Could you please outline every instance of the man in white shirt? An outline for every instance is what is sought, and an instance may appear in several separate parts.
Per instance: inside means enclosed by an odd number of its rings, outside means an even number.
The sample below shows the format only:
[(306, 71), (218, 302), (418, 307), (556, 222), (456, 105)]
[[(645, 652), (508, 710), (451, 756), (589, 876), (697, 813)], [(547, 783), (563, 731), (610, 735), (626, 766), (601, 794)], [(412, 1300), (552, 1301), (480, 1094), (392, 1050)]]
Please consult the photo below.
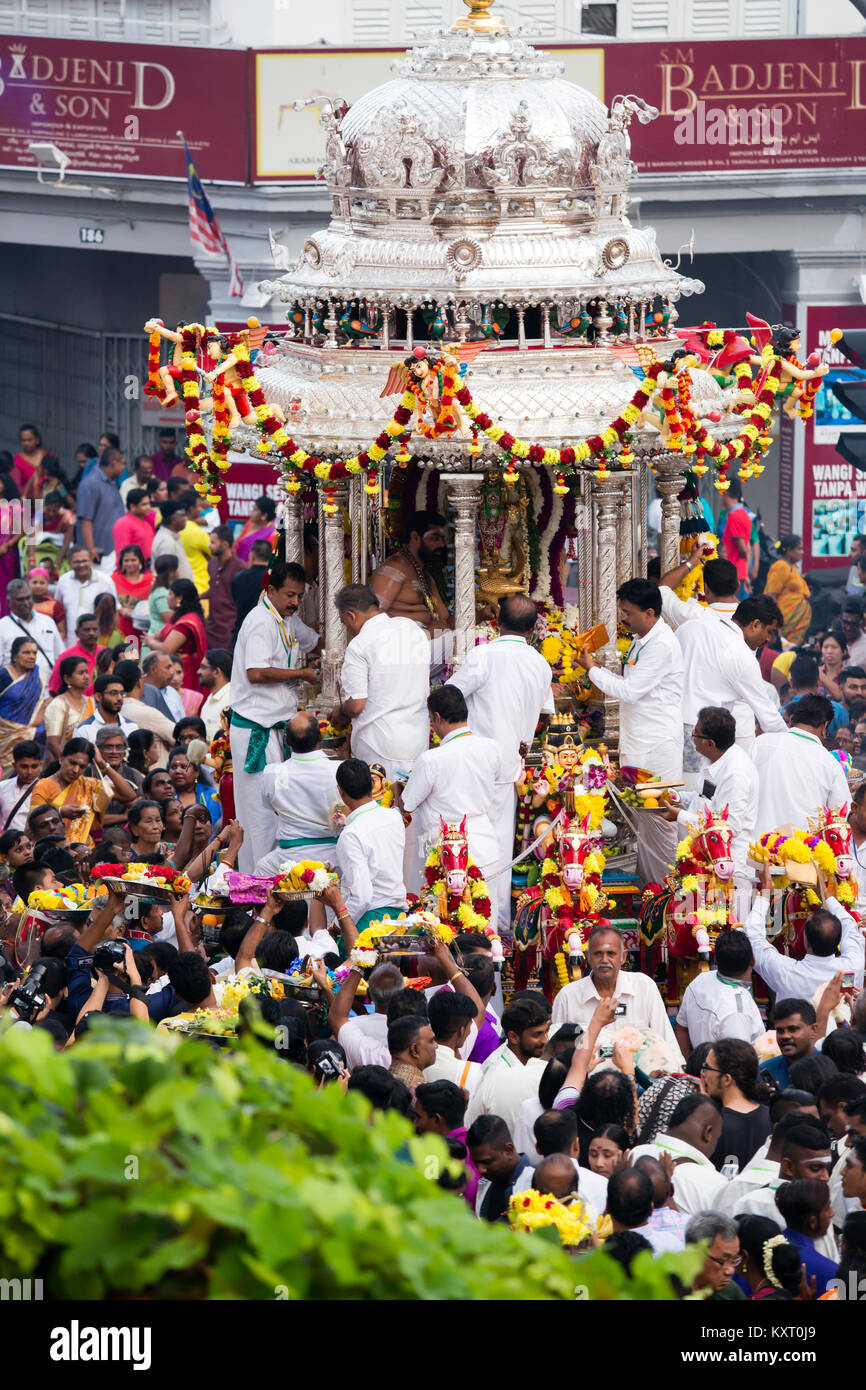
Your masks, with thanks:
[(520, 773), (520, 759), (516, 748), (508, 758), (493, 740), (474, 734), (467, 724), (468, 711), (463, 693), (455, 685), (445, 685), (433, 691), (427, 701), (433, 731), (441, 740), (439, 746), (422, 753), (402, 791), (402, 808), (418, 818), (419, 860), (411, 869), (410, 887), (420, 885), (425, 846), (438, 841), (441, 820), (448, 824), (460, 823), (466, 817), (469, 854), (481, 870), (490, 891), (492, 923), (498, 920), (497, 908), (499, 885), (492, 873), (498, 867), (499, 843), (487, 811), (501, 795), (501, 786), (515, 783)]
[(367, 1001), (373, 1005), (374, 1013), (359, 1012), (357, 1017), (350, 1019), (349, 1014), (355, 1005), (356, 993), (362, 978), (362, 971), (355, 969), (349, 971), (332, 1001), (329, 1011), (329, 1023), (333, 1033), (345, 1051), (347, 1066), (350, 1071), (365, 1065), (375, 1065), (389, 1068), (391, 1058), (387, 1048), (388, 1012), (391, 1001), (405, 990), (405, 983), (399, 969), (388, 961), (374, 967), (368, 979)]
[[(775, 1200), (777, 1190), (785, 1182), (806, 1179), (818, 1180), (829, 1184), (832, 1163), (829, 1134), (820, 1126), (814, 1126), (808, 1120), (785, 1131), (778, 1176), (760, 1187), (754, 1186), (744, 1195), (739, 1197), (730, 1213), (734, 1217), (746, 1214), (759, 1215), (775, 1222), (782, 1231), (784, 1223)], [(829, 1259), (838, 1260), (838, 1250), (832, 1224), (826, 1234), (815, 1240), (815, 1250)]]
[(283, 862), (305, 859), (334, 861), (337, 841), (332, 815), (341, 800), (336, 776), (339, 763), (329, 758), (323, 747), (318, 718), (305, 710), (294, 715), (286, 727), (286, 739), (291, 755), (288, 761), (269, 765), (262, 770), (260, 793), (266, 805), (275, 813), (278, 845), (257, 864), (256, 873), (260, 875), (275, 874)]
[[(698, 711), (705, 706), (721, 707), (731, 710), (737, 719), (737, 742), (748, 753), (755, 743), (754, 726), (756, 717), (764, 732), (782, 732), (785, 723), (760, 672), (754, 653), (775, 630), (781, 619), (779, 609), (772, 599), (762, 595), (743, 600), (731, 618), (719, 614), (714, 622), (686, 622), (677, 629), (677, 638), (683, 654), (684, 672), (682, 711), (684, 737), (688, 737), (697, 720)], [(686, 761), (686, 784), (695, 790), (700, 784), (704, 769), (703, 760), (692, 745)]]
[(506, 1037), (506, 1042), (483, 1063), (481, 1079), (473, 1090), (466, 1113), (466, 1125), (471, 1126), (476, 1117), (483, 1114), (496, 1115), (503, 1120), (513, 1135), (523, 1101), (537, 1094), (540, 1079), (546, 1067), (542, 1054), (546, 1045), (550, 1026), (549, 1008), (542, 996), (536, 999), (523, 996), (503, 1011), (502, 1024)]
[[(428, 999), (428, 1015), (436, 1043), (436, 1057), (434, 1062), (424, 1069), (424, 1081), (448, 1080), (462, 1088), (469, 1097), (482, 1078), (482, 1065), (463, 1058), (461, 1053), (469, 1039), (479, 1011), (475, 997), (443, 987)], [(480, 1016), (483, 1022), (483, 1008)]]
[(122, 680), (115, 672), (101, 674), (96, 677), (93, 685), (95, 712), (75, 726), (74, 735), (78, 737), (93, 739), (98, 728), (108, 725), (117, 726), (126, 738), (136, 729), (137, 725), (121, 713), (124, 700), (124, 688)]
[(7, 585), (6, 593), (9, 613), (0, 619), (0, 666), (6, 666), (11, 658), (12, 643), (21, 636), (28, 636), (37, 643), (37, 665), (46, 685), (55, 664), (64, 650), (64, 645), (56, 625), (50, 617), (34, 611), (34, 602), (29, 586), (24, 579), (15, 579)]
[[(537, 604), (521, 594), (508, 596), (500, 601), (500, 636), (487, 644), (474, 647), (449, 683), (461, 690), (467, 702), (469, 728), (475, 733), (498, 743), (505, 761), (526, 755), (532, 743), (540, 716), (555, 713), (551, 684), (551, 668), (541, 653), (528, 645), (527, 638), (537, 622)], [(488, 812), (499, 842), (499, 866), (507, 865), (513, 857), (517, 795), (515, 783), (498, 784), (496, 800)], [(510, 875), (501, 874), (498, 893), (500, 930), (511, 925)]]
[(302, 566), (278, 561), (271, 570), (267, 590), (242, 624), (235, 647), (229, 700), (232, 710), (231, 743), (236, 817), (245, 829), (239, 860), (240, 872), (252, 873), (256, 864), (273, 849), (277, 837), (274, 811), (261, 800), (259, 774), (267, 764), (283, 760), (282, 737), (286, 723), (297, 711), (297, 681), (316, 681), (317, 673), (311, 665), (302, 665), (302, 655), (316, 651), (320, 637), (295, 616), (306, 584)]
[(86, 546), (73, 547), (70, 557), (71, 569), (61, 576), (56, 586), (54, 598), (63, 605), (66, 613), (67, 632), (74, 631), (80, 613), (93, 613), (95, 601), (100, 594), (107, 593), (116, 598), (115, 589), (109, 577), (98, 570), (94, 570), (92, 555)]
[(720, 932), (715, 945), (715, 970), (699, 973), (684, 991), (675, 1026), (677, 1041), (684, 1056), (688, 1056), (700, 1044), (726, 1038), (737, 1038), (752, 1043), (764, 1030), (765, 1026), (751, 992), (751, 979), (754, 957), (748, 937), (740, 930)]
[[(153, 732), (157, 741), (158, 757), (156, 766), (165, 767), (169, 753), (175, 742), (173, 732), (176, 721), (170, 718), (143, 700), (144, 680), (142, 669), (136, 660), (126, 660), (116, 663), (114, 674), (122, 681), (124, 696), (121, 711), (125, 718), (131, 721), (135, 727)], [(161, 658), (153, 654), (156, 661)]]
[(747, 865), (748, 850), (757, 835), (756, 810), (758, 794), (758, 776), (752, 760), (735, 742), (736, 724), (733, 715), (723, 707), (702, 707), (698, 713), (698, 718), (691, 735), (695, 748), (704, 760), (705, 768), (700, 790), (684, 791), (681, 797), (681, 810), (665, 811), (665, 815), (676, 822), (679, 838), (687, 836), (700, 813), (726, 814), (732, 833), (731, 853), (734, 865), (733, 883), (748, 889), (753, 879)]
[[(617, 590), (620, 617), (633, 636), (620, 676), (598, 664), (588, 649), (578, 654), (578, 662), (586, 668), (590, 681), (619, 704), (620, 731), (619, 746), (619, 765), (640, 767), (669, 782), (682, 780), (683, 742), (682, 718), (683, 658), (676, 637), (661, 617), (662, 599), (658, 585), (646, 579), (630, 579)], [(662, 881), (675, 858), (676, 830), (662, 818), (641, 813), (638, 828), (638, 871), (645, 881)]]
[(670, 1117), (666, 1132), (659, 1133), (651, 1143), (638, 1146), (630, 1151), (628, 1161), (632, 1164), (645, 1153), (657, 1158), (668, 1152), (673, 1158), (676, 1166), (672, 1178), (675, 1200), (679, 1209), (690, 1215), (712, 1208), (720, 1191), (726, 1184), (726, 1178), (713, 1166), (712, 1157), (721, 1137), (722, 1117), (720, 1108), (707, 1096), (695, 1094), (685, 1097), (678, 1103)]
[(39, 745), (32, 740), (22, 740), (14, 745), (12, 750), (13, 772), (10, 777), (0, 782), (0, 835), (10, 830), (24, 832), (27, 828), (27, 816), (30, 809), (30, 794), (40, 776), (43, 760)]
[(210, 692), (198, 713), (205, 724), (207, 741), (212, 742), (221, 730), (221, 717), (224, 710), (229, 707), (230, 683), (232, 672), (232, 656), (230, 651), (222, 648), (212, 648), (206, 652), (198, 672), (200, 684)]
[(335, 857), (347, 910), (359, 933), (373, 920), (387, 913), (395, 917), (406, 908), (406, 892), (403, 880), (403, 859), (405, 840), (403, 818), (398, 809), (381, 807), (372, 798), (372, 777), (368, 764), (351, 757), (338, 766), (336, 777), (339, 793), (348, 813), (337, 843)]
[(752, 756), (759, 778), (759, 793), (757, 809), (757, 831), (762, 834), (788, 824), (803, 831), (809, 829), (809, 819), (815, 817), (822, 806), (849, 808), (851, 796), (841, 764), (822, 745), (833, 716), (832, 703), (818, 694), (804, 696), (797, 701), (791, 726), (783, 732), (766, 734), (757, 740)]
[(671, 1047), (673, 1059), (680, 1068), (683, 1062), (660, 992), (654, 981), (642, 973), (621, 970), (624, 952), (620, 934), (614, 926), (596, 926), (590, 934), (586, 950), (590, 973), (581, 979), (564, 986), (554, 999), (551, 1023), (554, 1032), (565, 1022), (580, 1024), (585, 1034), (600, 998), (614, 998), (618, 1001), (616, 1021), (603, 1027), (598, 1036), (598, 1046), (612, 1045), (621, 1031), (648, 1028)]
[(804, 929), (805, 955), (800, 961), (782, 955), (765, 936), (773, 882), (767, 864), (762, 867), (761, 890), (745, 922), (745, 929), (754, 954), (754, 969), (779, 999), (803, 999), (810, 1001), (818, 988), (826, 986), (836, 973), (854, 973), (856, 988), (862, 988), (864, 981), (864, 938), (853, 917), (831, 896), (806, 919)]
[(379, 602), (371, 587), (353, 583), (340, 590), (333, 601), (350, 638), (340, 674), (344, 700), (331, 714), (331, 722), (340, 728), (352, 720), (351, 754), (369, 763), (382, 763), (390, 780), (399, 770), (408, 775), (416, 759), (429, 746), (429, 723), (426, 702), (429, 691), (430, 642), (418, 624), (405, 617), (392, 617), (380, 610)]
[[(662, 576), (659, 583), (662, 600), (662, 615), (673, 629), (679, 628), (683, 622), (699, 619), (719, 617), (731, 618), (739, 605), (738, 593), (739, 581), (735, 566), (729, 561), (717, 558), (703, 562), (701, 545), (696, 543), (686, 561)], [(703, 603), (693, 596), (683, 601), (674, 591), (693, 570), (703, 563), (703, 590), (707, 601)]]

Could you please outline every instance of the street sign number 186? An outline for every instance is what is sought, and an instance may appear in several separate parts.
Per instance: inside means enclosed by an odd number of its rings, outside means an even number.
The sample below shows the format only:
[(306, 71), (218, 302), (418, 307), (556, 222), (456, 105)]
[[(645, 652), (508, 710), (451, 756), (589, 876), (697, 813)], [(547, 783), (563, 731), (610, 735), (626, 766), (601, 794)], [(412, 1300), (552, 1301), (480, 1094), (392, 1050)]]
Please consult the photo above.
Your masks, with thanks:
[(105, 237), (105, 232), (103, 228), (82, 226), (79, 230), (80, 242), (84, 244), (100, 245), (104, 243)]

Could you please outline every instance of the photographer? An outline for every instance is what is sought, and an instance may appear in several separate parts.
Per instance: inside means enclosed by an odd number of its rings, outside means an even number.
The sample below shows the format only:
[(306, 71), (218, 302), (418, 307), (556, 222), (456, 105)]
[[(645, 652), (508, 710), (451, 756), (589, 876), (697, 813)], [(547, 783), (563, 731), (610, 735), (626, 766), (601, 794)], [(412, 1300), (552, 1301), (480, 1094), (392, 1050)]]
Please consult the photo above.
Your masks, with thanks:
[[(130, 946), (121, 940), (102, 943), (95, 951), (93, 958), (96, 981), (76, 1017), (76, 1024), (87, 1014), (98, 1011), (129, 1014), (146, 1022), (150, 1021), (146, 997)], [(112, 998), (125, 1001), (127, 1007), (108, 1007)], [(109, 961), (110, 954), (120, 958)], [(106, 948), (114, 948), (110, 953)]]
[(42, 1021), (59, 1008), (63, 1002), (66, 985), (66, 970), (63, 962), (49, 958), (38, 962), (28, 973), (25, 979), (4, 990), (5, 1004), (17, 1025), (29, 1028)]
[[(70, 948), (66, 959), (69, 1000), (78, 1021), (87, 1013), (96, 1010), (106, 1013), (127, 1014), (145, 1018), (149, 1017), (148, 1005), (132, 952), (126, 942), (118, 939), (121, 930), (114, 920), (123, 911), (124, 897), (110, 888), (105, 903), (95, 909), (80, 934), (78, 942)], [(95, 971), (98, 983), (94, 986), (92, 976)], [(99, 1004), (91, 1002), (98, 994)], [(104, 986), (99, 977), (104, 977)]]

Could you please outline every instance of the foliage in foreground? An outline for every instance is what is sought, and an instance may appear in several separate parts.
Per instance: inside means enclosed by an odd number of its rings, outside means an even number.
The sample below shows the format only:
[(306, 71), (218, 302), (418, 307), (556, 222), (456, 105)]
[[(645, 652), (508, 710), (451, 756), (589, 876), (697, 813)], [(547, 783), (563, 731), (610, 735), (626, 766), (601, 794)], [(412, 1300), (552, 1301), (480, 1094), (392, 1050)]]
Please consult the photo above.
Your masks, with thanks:
[(599, 1253), (575, 1262), (543, 1235), (523, 1235), (479, 1223), (461, 1200), (423, 1175), (445, 1160), (445, 1147), (435, 1138), (414, 1139), (407, 1123), (394, 1113), (373, 1116), (362, 1096), (315, 1088), (310, 1078), (249, 1037), (230, 1053), (218, 1054), (200, 1040), (177, 1040), (127, 1019), (98, 1023), (72, 1050), (58, 1053), (43, 1031), (7, 1030), (0, 1038), (0, 1277), (42, 1277), (47, 1297), (84, 1298), (143, 1293), (154, 1297), (292, 1299), (573, 1299), (578, 1281), (590, 1286), (590, 1298), (665, 1297), (667, 1286), (657, 1265), (647, 1259), (645, 1276), (629, 1286), (613, 1261)]

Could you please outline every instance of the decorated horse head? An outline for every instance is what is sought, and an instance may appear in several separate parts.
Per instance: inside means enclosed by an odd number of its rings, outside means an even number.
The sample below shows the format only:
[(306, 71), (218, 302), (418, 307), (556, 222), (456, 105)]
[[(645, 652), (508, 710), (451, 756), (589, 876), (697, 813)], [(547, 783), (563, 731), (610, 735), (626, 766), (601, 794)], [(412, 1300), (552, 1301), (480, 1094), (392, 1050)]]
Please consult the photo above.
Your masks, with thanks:
[(734, 865), (732, 854), (733, 833), (728, 820), (728, 806), (718, 813), (709, 809), (701, 812), (689, 838), (681, 842), (677, 851), (677, 871), (680, 876), (688, 874), (714, 876), (724, 884), (733, 877)]
[(448, 824), (440, 815), (440, 838), (441, 868), (449, 894), (462, 894), (467, 886), (467, 872), (469, 865), (469, 854), (467, 834), (467, 819), (465, 815), (459, 824)]
[(589, 814), (577, 819), (564, 814), (562, 820), (554, 833), (558, 832), (559, 856), (562, 868), (562, 881), (567, 889), (579, 888), (583, 884), (586, 874), (586, 857), (597, 848), (597, 835), (591, 832)]
[[(816, 820), (810, 818), (809, 823), (810, 832), (828, 847), (836, 863), (830, 870), (833, 878), (847, 880), (852, 876), (854, 864), (850, 849), (851, 839), (851, 828), (847, 820), (845, 805), (834, 809), (823, 805)], [(830, 867), (828, 859), (826, 866), (822, 861), (824, 857), (815, 845), (815, 859), (825, 870)]]

